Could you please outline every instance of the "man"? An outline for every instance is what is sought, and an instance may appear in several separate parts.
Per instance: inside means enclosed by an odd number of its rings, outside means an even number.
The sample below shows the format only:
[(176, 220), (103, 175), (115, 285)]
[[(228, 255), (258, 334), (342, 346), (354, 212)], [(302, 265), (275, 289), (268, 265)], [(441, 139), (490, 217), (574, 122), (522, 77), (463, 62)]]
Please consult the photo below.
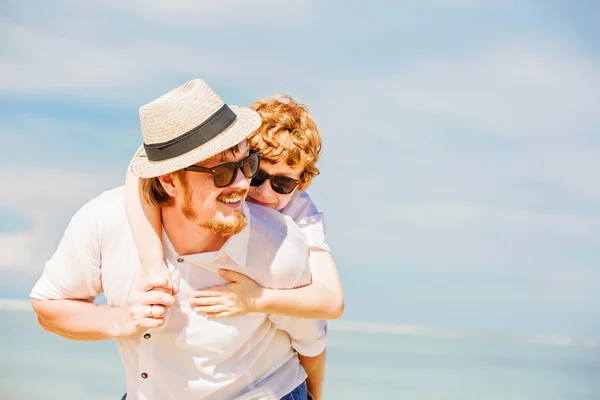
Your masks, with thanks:
[[(73, 340), (100, 340), (115, 339), (127, 373), (127, 400), (266, 399), (306, 399), (305, 373), (299, 363), (297, 353), (313, 358), (323, 352), (326, 340), (326, 326), (320, 321), (257, 314), (213, 320), (195, 312), (190, 304), (196, 290), (227, 283), (218, 273), (220, 268), (231, 269), (247, 275), (263, 287), (292, 288), (309, 284), (308, 247), (302, 234), (292, 220), (273, 210), (244, 203), (250, 180), (258, 170), (261, 155), (249, 149), (245, 138), (261, 124), (257, 113), (247, 108), (227, 106), (207, 84), (194, 79), (140, 108), (140, 120), (145, 142), (131, 162), (131, 172), (142, 178), (141, 191), (149, 201), (161, 207), (166, 260), (179, 292), (175, 297), (165, 290), (168, 282), (140, 276), (139, 261), (124, 211), (122, 187), (105, 192), (82, 207), (72, 219), (58, 248), (32, 291), (33, 305), (43, 329)], [(92, 300), (102, 292), (106, 295), (108, 306), (95, 305)]]

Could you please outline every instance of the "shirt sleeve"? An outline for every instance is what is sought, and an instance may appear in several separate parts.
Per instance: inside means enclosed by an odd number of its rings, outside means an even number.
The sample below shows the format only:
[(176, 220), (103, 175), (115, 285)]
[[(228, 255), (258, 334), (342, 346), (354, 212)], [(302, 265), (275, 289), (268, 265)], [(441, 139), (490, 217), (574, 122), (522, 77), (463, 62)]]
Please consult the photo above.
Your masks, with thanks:
[(306, 319), (302, 318), (296, 318), (278, 315), (269, 315), (269, 317), (276, 327), (278, 329), (285, 331), (290, 337), (292, 347), (300, 354), (304, 356), (311, 357), (317, 356), (325, 350), (328, 334), (327, 322), (323, 320)]
[(326, 240), (326, 227), (324, 219), (324, 214), (318, 210), (316, 206), (306, 191), (301, 191), (295, 193), (291, 201), (280, 211), (285, 215), (290, 216), (298, 226), (307, 240), (309, 246), (318, 248), (329, 252), (330, 248)]
[(93, 201), (83, 206), (72, 218), (66, 229), (57, 249), (50, 260), (46, 263), (43, 273), (31, 291), (31, 298), (40, 300), (61, 299), (70, 299), (93, 300), (101, 291), (101, 270), (100, 247), (98, 231), (98, 214)]

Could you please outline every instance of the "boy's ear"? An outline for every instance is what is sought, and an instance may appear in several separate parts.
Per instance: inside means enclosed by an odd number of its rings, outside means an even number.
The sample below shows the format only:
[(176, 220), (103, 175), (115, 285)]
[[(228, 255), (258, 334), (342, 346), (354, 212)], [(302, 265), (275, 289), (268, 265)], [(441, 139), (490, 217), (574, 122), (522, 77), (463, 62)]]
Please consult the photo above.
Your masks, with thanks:
[(167, 174), (158, 177), (159, 180), (164, 189), (171, 197), (175, 197), (176, 193), (177, 193), (176, 186), (176, 182), (174, 181), (173, 174)]

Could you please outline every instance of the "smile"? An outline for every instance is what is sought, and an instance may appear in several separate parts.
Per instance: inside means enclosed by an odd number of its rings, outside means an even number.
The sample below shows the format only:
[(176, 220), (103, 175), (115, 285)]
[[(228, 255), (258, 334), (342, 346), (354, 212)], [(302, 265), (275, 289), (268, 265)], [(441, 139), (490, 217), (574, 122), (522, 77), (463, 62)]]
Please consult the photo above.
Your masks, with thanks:
[(233, 197), (224, 198), (220, 198), (219, 201), (230, 204), (236, 203), (241, 201), (241, 196), (231, 196)]

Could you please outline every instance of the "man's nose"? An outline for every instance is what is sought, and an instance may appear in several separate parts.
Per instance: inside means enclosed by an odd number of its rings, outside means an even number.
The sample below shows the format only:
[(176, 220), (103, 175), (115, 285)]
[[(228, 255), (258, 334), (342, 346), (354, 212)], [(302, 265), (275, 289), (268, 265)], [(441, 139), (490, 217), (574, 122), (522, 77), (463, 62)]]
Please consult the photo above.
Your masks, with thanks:
[(228, 186), (239, 190), (248, 190), (250, 185), (249, 184), (249, 179), (245, 177), (241, 169), (238, 169), (234, 182), (230, 185)]

